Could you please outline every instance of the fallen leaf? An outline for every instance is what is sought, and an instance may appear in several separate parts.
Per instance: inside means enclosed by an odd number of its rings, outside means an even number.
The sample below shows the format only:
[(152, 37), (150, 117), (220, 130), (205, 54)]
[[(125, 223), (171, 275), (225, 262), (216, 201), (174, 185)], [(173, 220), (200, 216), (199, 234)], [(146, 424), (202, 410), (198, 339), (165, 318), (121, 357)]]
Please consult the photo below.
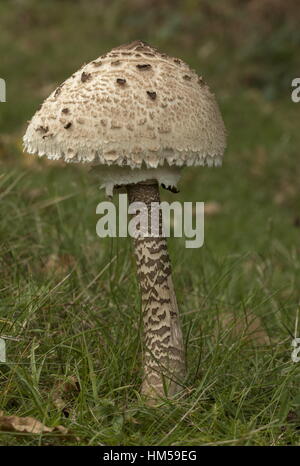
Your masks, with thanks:
[(31, 201), (37, 200), (39, 198), (45, 193), (45, 190), (40, 188), (35, 188), (28, 190), (22, 193), (25, 198)]
[(73, 266), (74, 267), (76, 262), (74, 257), (72, 255), (68, 254), (63, 254), (59, 255), (55, 253), (53, 253), (48, 256), (45, 261), (44, 268), (43, 266), (43, 271), (48, 274), (49, 273), (55, 273), (56, 275), (63, 276), (67, 275), (67, 274)]
[(298, 192), (296, 182), (295, 184), (292, 180), (284, 179), (285, 180), (281, 180), (279, 187), (274, 196), (274, 203), (277, 205), (283, 205), (296, 197)]
[(268, 335), (266, 331), (263, 326), (262, 322), (260, 318), (254, 314), (250, 312), (245, 315), (241, 316), (237, 316), (231, 312), (227, 312), (219, 315), (219, 322), (221, 329), (228, 330), (232, 337), (237, 338), (243, 335), (243, 339), (245, 339), (257, 345), (266, 345), (270, 344), (270, 340)]
[(76, 396), (80, 391), (80, 385), (78, 380), (76, 376), (71, 376), (64, 381), (58, 384), (54, 390), (52, 395), (53, 403), (56, 407), (58, 409), (66, 416), (64, 417), (69, 417), (72, 410), (71, 404), (73, 399), (75, 394)]
[(253, 152), (252, 156), (252, 160), (251, 173), (255, 176), (262, 176), (264, 173), (268, 159), (268, 153), (265, 147), (263, 146), (258, 146), (256, 150)]
[(40, 434), (47, 433), (58, 432), (64, 435), (68, 434), (68, 429), (60, 425), (55, 427), (48, 427), (41, 422), (36, 419), (32, 417), (6, 416), (3, 412), (0, 412), (0, 431), (13, 432), (19, 432), (35, 434)]
[(214, 201), (209, 201), (211, 202), (205, 202), (204, 205), (204, 212), (205, 216), (212, 216), (217, 214), (221, 212), (221, 206), (218, 202)]

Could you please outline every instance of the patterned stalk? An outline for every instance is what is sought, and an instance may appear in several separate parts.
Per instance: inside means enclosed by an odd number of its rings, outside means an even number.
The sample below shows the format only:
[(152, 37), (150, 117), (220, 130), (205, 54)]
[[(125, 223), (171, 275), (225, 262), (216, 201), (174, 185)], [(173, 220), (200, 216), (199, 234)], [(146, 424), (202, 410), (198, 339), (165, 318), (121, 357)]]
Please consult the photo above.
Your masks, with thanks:
[(171, 273), (171, 268), (166, 239), (162, 234), (161, 221), (161, 211), (159, 215), (160, 223), (156, 233), (157, 237), (146, 236), (150, 232), (151, 222), (150, 207), (153, 202), (160, 203), (159, 187), (156, 181), (152, 181), (128, 185), (127, 190), (130, 204), (134, 202), (143, 202), (147, 207), (145, 215), (148, 215), (148, 232), (144, 232), (142, 237), (134, 238), (134, 247), (141, 294), (144, 332), (143, 337), (143, 361), (144, 371), (142, 387), (142, 394), (148, 397), (155, 398), (162, 396), (171, 396), (177, 393), (182, 388), (181, 384), (185, 375), (185, 355), (176, 296), (174, 290)]

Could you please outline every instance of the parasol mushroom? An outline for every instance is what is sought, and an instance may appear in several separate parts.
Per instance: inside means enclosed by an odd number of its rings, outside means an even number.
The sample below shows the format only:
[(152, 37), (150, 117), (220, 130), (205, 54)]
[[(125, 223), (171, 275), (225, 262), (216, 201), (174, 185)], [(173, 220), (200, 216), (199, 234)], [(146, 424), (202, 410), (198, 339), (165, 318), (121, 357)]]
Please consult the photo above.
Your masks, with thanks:
[[(154, 202), (160, 202), (159, 184), (174, 192), (184, 166), (206, 165), (211, 166), (221, 164), (226, 141), (223, 121), (214, 97), (201, 77), (180, 59), (170, 57), (142, 41), (136, 41), (113, 49), (108, 53), (85, 65), (62, 84), (49, 96), (30, 122), (24, 137), (24, 145), (27, 152), (55, 160), (60, 159), (69, 162), (98, 165), (108, 195), (112, 195), (114, 187), (125, 186), (128, 192), (129, 202), (144, 202), (147, 207), (146, 213), (151, 228), (150, 206)], [(133, 240), (142, 299), (142, 307), (144, 330), (142, 395), (154, 398), (173, 395), (181, 390), (186, 371), (184, 345), (166, 240), (160, 227), (158, 234), (154, 237), (145, 232)]]

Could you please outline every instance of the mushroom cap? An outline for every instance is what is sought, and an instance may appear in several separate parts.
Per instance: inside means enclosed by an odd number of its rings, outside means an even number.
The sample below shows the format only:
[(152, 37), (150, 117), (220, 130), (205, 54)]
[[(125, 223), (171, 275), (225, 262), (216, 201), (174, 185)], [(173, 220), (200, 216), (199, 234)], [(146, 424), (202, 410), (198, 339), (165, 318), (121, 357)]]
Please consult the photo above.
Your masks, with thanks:
[(226, 143), (225, 127), (215, 98), (201, 77), (180, 59), (170, 57), (141, 41), (136, 41), (113, 49), (108, 53), (85, 65), (57, 88), (45, 101), (30, 122), (23, 140), (26, 152), (54, 159), (62, 159), (67, 162), (78, 162), (95, 164), (124, 166), (134, 168), (155, 168), (166, 164), (170, 166), (199, 165), (220, 165)]

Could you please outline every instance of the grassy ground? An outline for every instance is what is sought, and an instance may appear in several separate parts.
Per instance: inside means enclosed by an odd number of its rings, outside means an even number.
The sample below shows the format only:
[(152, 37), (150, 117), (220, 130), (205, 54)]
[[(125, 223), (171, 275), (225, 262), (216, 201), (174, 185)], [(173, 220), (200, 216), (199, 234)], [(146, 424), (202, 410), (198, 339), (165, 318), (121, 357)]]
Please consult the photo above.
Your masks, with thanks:
[[(300, 261), (299, 236), (299, 105), (291, 103), (289, 84), (295, 75), (289, 54), (281, 68), (277, 62), (264, 63), (267, 68), (260, 83), (252, 77), (260, 62), (249, 53), (249, 42), (240, 50), (230, 49), (232, 38), (229, 32), (224, 41), (215, 34), (214, 44), (191, 31), (182, 31), (177, 44), (171, 41), (181, 16), (190, 12), (176, 10), (156, 23), (156, 9), (147, 11), (145, 38), (137, 14), (127, 15), (118, 30), (120, 12), (115, 1), (103, 17), (100, 9), (91, 11), (80, 3), (73, 9), (68, 1), (61, 2), (61, 18), (51, 2), (27, 2), (27, 9), (17, 2), (14, 14), (4, 0), (0, 7), (3, 20), (0, 35), (1, 66), (0, 77), (7, 79), (8, 93), (7, 103), (0, 103), (0, 281), (0, 334), (11, 337), (7, 342), (8, 363), (0, 366), (0, 409), (7, 415), (32, 416), (49, 426), (64, 425), (72, 434), (65, 437), (59, 433), (39, 435), (0, 433), (0, 445), (211, 445), (299, 445), (300, 407), (299, 387), (300, 365), (291, 361), (291, 345), (299, 309)], [(175, 401), (166, 401), (158, 408), (148, 408), (139, 398), (140, 374), (140, 303), (130, 239), (101, 239), (96, 236), (96, 206), (103, 197), (96, 174), (79, 167), (65, 166), (22, 155), (21, 139), (26, 123), (42, 99), (84, 61), (89, 61), (114, 45), (138, 37), (146, 39), (187, 60), (208, 79), (215, 91), (229, 132), (228, 149), (222, 169), (186, 169), (178, 196), (162, 192), (164, 200), (203, 201), (218, 208), (207, 211), (204, 247), (196, 251), (185, 249), (183, 239), (170, 239), (170, 248), (188, 355), (188, 374), (184, 396)], [(277, 37), (283, 37), (279, 50), (285, 43), (284, 32), (279, 28)], [(274, 69), (276, 80), (266, 81), (266, 73), (271, 76)], [(225, 32), (227, 24), (229, 12), (223, 12)], [(188, 2), (193, 17), (194, 2)]]

